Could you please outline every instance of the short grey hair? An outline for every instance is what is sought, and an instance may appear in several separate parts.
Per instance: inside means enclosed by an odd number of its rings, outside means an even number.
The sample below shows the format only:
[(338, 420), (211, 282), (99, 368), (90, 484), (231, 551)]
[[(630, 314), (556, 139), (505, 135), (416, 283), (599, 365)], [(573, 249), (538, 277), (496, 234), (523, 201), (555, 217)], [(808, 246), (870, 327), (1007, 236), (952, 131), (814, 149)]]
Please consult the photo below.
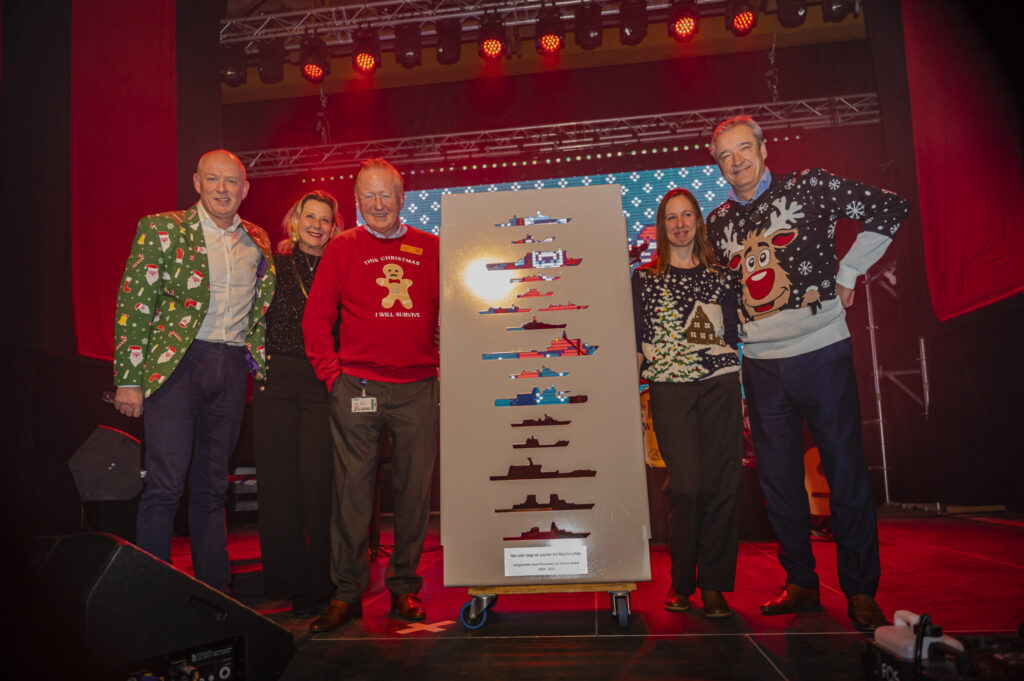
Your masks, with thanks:
[(396, 178), (400, 190), (404, 192), (404, 179), (400, 172), (389, 162), (382, 158), (369, 158), (361, 161), (359, 170), (356, 177), (356, 182), (358, 182), (358, 178), (361, 173), (366, 170), (377, 169), (390, 173)]
[(709, 151), (713, 158), (717, 161), (715, 154), (715, 142), (719, 135), (731, 129), (740, 125), (746, 125), (752, 132), (756, 140), (758, 147), (763, 143), (763, 131), (756, 121), (752, 117), (745, 115), (738, 115), (725, 120), (716, 127), (712, 135), (709, 147)]

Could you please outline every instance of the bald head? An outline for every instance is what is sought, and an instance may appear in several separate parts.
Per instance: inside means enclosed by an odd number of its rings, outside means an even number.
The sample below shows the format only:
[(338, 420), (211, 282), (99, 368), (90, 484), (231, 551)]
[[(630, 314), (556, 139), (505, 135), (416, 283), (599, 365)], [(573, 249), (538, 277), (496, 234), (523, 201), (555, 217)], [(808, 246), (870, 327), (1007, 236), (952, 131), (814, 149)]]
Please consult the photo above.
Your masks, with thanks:
[(240, 160), (231, 152), (220, 149), (205, 153), (200, 159), (193, 177), (195, 189), (199, 193), (201, 204), (217, 226), (223, 229), (230, 227), (234, 220), (241, 202), (247, 195), (249, 188), (244, 167)]

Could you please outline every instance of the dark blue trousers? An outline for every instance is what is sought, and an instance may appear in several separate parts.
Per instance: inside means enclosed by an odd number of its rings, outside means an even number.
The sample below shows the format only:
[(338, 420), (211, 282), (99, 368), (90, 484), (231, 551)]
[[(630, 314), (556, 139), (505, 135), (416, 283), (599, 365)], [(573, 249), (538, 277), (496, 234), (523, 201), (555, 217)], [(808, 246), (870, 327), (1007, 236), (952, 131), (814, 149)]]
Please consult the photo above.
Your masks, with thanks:
[(137, 516), (137, 543), (140, 548), (165, 561), (169, 561), (174, 518), (187, 480), (189, 493), (189, 521), (191, 552), (196, 578), (219, 590), (229, 590), (230, 568), (227, 550), (224, 508), (229, 478), (228, 463), (238, 438), (243, 411), (248, 368), (245, 348), (195, 340), (163, 386), (144, 401), (144, 413), (146, 478)]
[(778, 557), (787, 574), (787, 583), (809, 588), (819, 588), (809, 534), (810, 514), (804, 479), (802, 424), (806, 421), (821, 455), (823, 469), (829, 484), (832, 527), (836, 542), (838, 575), (841, 589), (847, 596), (876, 593), (880, 572), (876, 512), (863, 448), (858, 394), (850, 339), (846, 339), (815, 351), (789, 358), (767, 360), (743, 359), (743, 377), (760, 480), (766, 501), (768, 515), (779, 540)]

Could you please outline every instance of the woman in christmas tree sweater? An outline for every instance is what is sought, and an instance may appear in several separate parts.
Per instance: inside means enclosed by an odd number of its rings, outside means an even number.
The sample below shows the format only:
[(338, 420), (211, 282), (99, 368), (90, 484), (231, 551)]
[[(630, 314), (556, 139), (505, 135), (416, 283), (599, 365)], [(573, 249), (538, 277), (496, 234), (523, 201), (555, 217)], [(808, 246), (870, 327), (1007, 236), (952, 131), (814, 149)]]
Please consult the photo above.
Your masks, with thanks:
[(667, 611), (685, 611), (691, 608), (689, 597), (699, 586), (706, 618), (727, 617), (732, 613), (722, 593), (734, 589), (738, 543), (738, 492), (742, 454), (742, 424), (737, 341), (737, 314), (733, 283), (716, 261), (697, 200), (685, 189), (672, 189), (660, 202), (657, 213), (657, 255), (650, 267), (636, 270), (632, 279), (637, 355), (642, 377), (650, 382), (650, 410), (658, 445), (669, 472), (671, 586), (664, 603)]

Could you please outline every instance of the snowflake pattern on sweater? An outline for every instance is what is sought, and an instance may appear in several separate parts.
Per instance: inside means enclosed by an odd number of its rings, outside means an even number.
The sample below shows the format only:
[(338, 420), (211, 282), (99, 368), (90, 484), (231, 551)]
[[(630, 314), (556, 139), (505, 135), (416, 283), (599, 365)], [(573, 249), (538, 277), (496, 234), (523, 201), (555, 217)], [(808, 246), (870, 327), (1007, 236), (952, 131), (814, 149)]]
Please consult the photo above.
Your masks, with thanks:
[(638, 269), (633, 273), (632, 282), (637, 349), (645, 358), (641, 376), (649, 381), (677, 383), (691, 382), (738, 370), (739, 360), (734, 348), (737, 339), (734, 288), (729, 276), (716, 274), (703, 267), (684, 269), (671, 267), (662, 278), (649, 268)]
[(824, 302), (836, 298), (835, 279), (837, 263), (834, 235), (837, 220), (845, 218), (862, 222), (862, 229), (891, 239), (909, 211), (907, 203), (894, 193), (834, 175), (823, 169), (806, 169), (773, 179), (771, 186), (758, 198), (745, 205), (731, 199), (708, 215), (708, 232), (719, 259), (739, 274), (741, 303), (740, 310), (745, 323), (770, 317), (783, 310), (807, 308), (815, 315)]

